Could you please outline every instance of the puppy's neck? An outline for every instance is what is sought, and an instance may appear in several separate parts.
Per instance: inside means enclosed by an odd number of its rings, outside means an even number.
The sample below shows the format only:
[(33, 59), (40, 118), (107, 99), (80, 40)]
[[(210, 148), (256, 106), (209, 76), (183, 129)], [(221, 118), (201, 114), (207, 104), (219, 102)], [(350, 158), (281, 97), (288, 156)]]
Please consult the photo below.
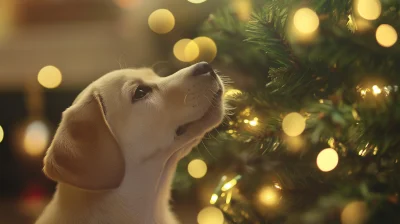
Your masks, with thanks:
[(99, 192), (87, 191), (75, 188), (71, 186), (60, 183), (57, 188), (57, 192), (55, 198), (59, 205), (64, 207), (63, 209), (72, 211), (76, 218), (76, 212), (83, 211), (104, 215), (100, 220), (108, 220), (112, 223), (126, 223), (124, 222), (118, 222), (122, 217), (125, 222), (128, 218), (130, 223), (157, 224), (176, 224), (177, 222), (169, 208), (169, 203), (171, 186), (178, 161), (181, 157), (182, 151), (166, 159), (155, 158), (144, 161), (136, 167), (127, 167), (126, 174), (124, 180), (119, 188), (114, 190)]

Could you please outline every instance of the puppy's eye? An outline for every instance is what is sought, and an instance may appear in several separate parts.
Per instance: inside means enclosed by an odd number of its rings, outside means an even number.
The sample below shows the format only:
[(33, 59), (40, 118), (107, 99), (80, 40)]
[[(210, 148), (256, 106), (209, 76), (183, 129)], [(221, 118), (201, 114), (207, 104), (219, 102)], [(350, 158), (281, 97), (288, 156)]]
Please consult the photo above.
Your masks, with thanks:
[(137, 101), (143, 98), (147, 95), (152, 91), (151, 87), (143, 85), (140, 85), (137, 87), (132, 99), (133, 102)]

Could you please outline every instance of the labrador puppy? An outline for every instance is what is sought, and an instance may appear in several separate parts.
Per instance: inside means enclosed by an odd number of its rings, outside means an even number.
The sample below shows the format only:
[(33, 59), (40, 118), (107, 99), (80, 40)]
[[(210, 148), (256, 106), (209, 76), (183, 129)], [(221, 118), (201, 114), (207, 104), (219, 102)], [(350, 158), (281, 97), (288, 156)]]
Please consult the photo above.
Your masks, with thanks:
[(44, 172), (47, 177), (57, 182), (57, 188), (53, 198), (36, 223), (42, 224), (178, 224), (169, 207), (171, 184), (178, 161), (190, 152), (192, 148), (200, 142), (204, 134), (220, 124), (224, 111), (222, 97), (224, 89), (222, 82), (208, 63), (202, 62), (181, 70), (167, 77), (159, 77), (151, 69), (125, 69), (114, 71), (103, 76), (89, 85), (62, 115), (62, 119), (44, 159)]

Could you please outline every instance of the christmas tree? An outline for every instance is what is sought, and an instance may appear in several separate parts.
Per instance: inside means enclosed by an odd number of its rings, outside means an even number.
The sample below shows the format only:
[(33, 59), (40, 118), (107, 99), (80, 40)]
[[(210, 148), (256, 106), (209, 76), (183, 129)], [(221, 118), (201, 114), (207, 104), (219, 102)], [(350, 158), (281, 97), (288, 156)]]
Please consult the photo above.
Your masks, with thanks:
[(203, 149), (196, 150), (181, 162), (176, 179), (176, 189), (182, 188), (184, 183), (190, 183), (189, 176), (183, 174), (189, 162), (201, 153), (210, 167), (218, 171), (221, 179), (210, 196), (210, 205), (222, 211), (226, 223), (305, 223), (309, 224), (332, 223), (354, 224), (369, 223), (400, 223), (398, 195), (400, 188), (400, 94), (397, 87), (400, 82), (400, 49), (396, 31), (400, 30), (400, 4), (397, 0), (258, 0), (231, 0), (211, 15), (198, 32), (213, 39), (218, 47), (218, 55), (214, 62), (221, 64), (252, 78), (251, 85), (237, 89), (238, 83), (233, 83), (226, 93), (226, 98), (233, 107), (222, 125), (207, 137), (199, 147), (211, 151), (208, 156)]

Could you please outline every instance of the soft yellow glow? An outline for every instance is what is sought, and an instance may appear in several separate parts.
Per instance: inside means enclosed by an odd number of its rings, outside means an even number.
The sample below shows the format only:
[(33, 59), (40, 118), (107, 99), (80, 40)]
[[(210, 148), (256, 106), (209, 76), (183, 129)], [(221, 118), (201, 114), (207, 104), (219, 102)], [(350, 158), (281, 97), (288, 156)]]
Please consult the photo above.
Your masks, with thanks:
[(232, 191), (228, 191), (228, 193), (226, 199), (226, 204), (229, 204), (231, 202), (232, 196)]
[(237, 184), (237, 180), (236, 179), (232, 179), (232, 180), (223, 185), (221, 189), (222, 191), (226, 191), (231, 189)]
[(175, 24), (175, 20), (174, 16), (169, 10), (165, 9), (158, 9), (151, 13), (148, 19), (148, 24), (151, 30), (159, 34), (165, 34), (169, 32), (174, 28)]
[(380, 88), (376, 85), (375, 84), (372, 88), (374, 96), (375, 95), (377, 95), (381, 93), (382, 92)]
[(376, 31), (376, 39), (379, 44), (384, 47), (390, 47), (394, 45), (397, 41), (398, 39), (398, 35), (395, 29), (390, 25), (386, 24), (383, 24), (379, 26)]
[(338, 165), (339, 159), (338, 154), (335, 150), (331, 148), (328, 148), (323, 150), (318, 154), (316, 162), (319, 169), (324, 172), (328, 172), (334, 169)]
[(303, 138), (301, 136), (297, 136), (291, 137), (290, 136), (285, 139), (285, 144), (287, 145), (287, 149), (291, 152), (295, 153), (297, 152), (305, 146), (305, 142)]
[(252, 126), (255, 126), (259, 123), (257, 122), (259, 121), (253, 120), (248, 123)]
[(207, 0), (187, 0), (190, 2), (195, 4), (199, 4), (204, 2)]
[(213, 61), (217, 54), (217, 46), (214, 41), (210, 38), (208, 37), (202, 36), (194, 39), (193, 40), (197, 45), (199, 49), (198, 57), (194, 59), (196, 59), (196, 61), (204, 61), (209, 62), (209, 63)]
[(204, 177), (207, 172), (207, 167), (206, 163), (202, 160), (198, 159), (193, 159), (188, 165), (188, 171), (190, 175), (194, 178), (200, 178)]
[(215, 194), (212, 194), (210, 201), (210, 204), (215, 204), (218, 199), (219, 198), (217, 194), (213, 193)]
[(202, 209), (198, 214), (197, 218), (197, 222), (200, 224), (223, 224), (224, 222), (224, 218), (223, 214), (220, 209), (217, 208), (213, 206), (209, 206)]
[(247, 123), (245, 124), (249, 123), (249, 120), (248, 119), (244, 119), (244, 123)]
[(58, 87), (61, 84), (62, 80), (62, 75), (59, 69), (54, 66), (48, 65), (50, 66), (46, 66), (41, 69), (38, 74), (38, 81), (43, 87), (51, 89), (54, 88)]
[(234, 97), (238, 96), (242, 94), (242, 91), (237, 89), (230, 89), (228, 90), (224, 93), (225, 98), (226, 97)]
[(234, 0), (231, 2), (233, 10), (235, 11), (238, 18), (243, 21), (248, 21), (250, 18), (252, 10), (252, 5), (251, 0)]
[(312, 10), (308, 8), (302, 8), (298, 10), (297, 10), (294, 16), (294, 25), (296, 29), (300, 32), (304, 34), (310, 34), (314, 32), (318, 29), (319, 25), (319, 19), (317, 14)]
[(380, 16), (381, 12), (381, 2), (378, 0), (358, 0), (357, 2), (356, 0), (357, 7), (356, 7), (358, 12), (361, 17), (367, 20), (375, 20)]
[(43, 154), (49, 142), (50, 134), (48, 129), (46, 125), (41, 121), (34, 121), (28, 125), (25, 131), (23, 142), (24, 150), (28, 155), (33, 156), (39, 156)]
[(366, 223), (368, 216), (368, 211), (366, 203), (362, 201), (354, 201), (346, 205), (342, 212), (341, 217), (341, 223), (344, 224), (362, 224)]
[(276, 188), (281, 190), (282, 188), (280, 184), (279, 183), (275, 183), (274, 186)]
[(276, 189), (275, 189), (271, 187), (265, 187), (260, 191), (259, 195), (259, 199), (262, 204), (268, 206), (276, 205), (279, 200), (279, 195)]
[(4, 131), (1, 125), (0, 128), (0, 143), (3, 141), (4, 137)]
[(180, 39), (182, 40), (177, 41), (174, 46), (173, 48), (173, 52), (176, 58), (181, 61), (184, 62), (190, 62), (196, 59), (199, 55), (199, 48), (197, 44), (192, 40), (188, 39)]
[(306, 124), (306, 120), (301, 114), (297, 113), (289, 113), (289, 114), (285, 116), (282, 122), (282, 127), (284, 132), (289, 136), (293, 137), (298, 136), (305, 130)]

